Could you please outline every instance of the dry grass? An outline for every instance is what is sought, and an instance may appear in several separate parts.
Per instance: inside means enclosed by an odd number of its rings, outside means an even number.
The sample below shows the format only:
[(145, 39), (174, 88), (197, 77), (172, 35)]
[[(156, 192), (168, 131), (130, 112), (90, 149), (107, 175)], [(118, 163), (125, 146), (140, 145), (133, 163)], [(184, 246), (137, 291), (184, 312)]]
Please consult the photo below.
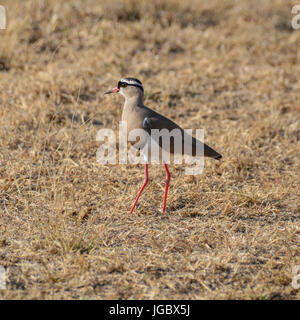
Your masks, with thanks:
[[(7, 8), (9, 22), (8, 29), (0, 32), (0, 264), (7, 268), (7, 290), (0, 290), (0, 297), (4, 299), (154, 299), (300, 299), (300, 291), (291, 287), (292, 267), (300, 263), (299, 232), (300, 211), (299, 207), (300, 183), (299, 149), (300, 145), (299, 50), (300, 32), (290, 29), (292, 0), (226, 1), (99, 1), (9, 0), (0, 2)], [(133, 215), (128, 217), (129, 209), (143, 180), (143, 167), (131, 165), (100, 166), (96, 161), (96, 131), (104, 127), (117, 129), (123, 102), (120, 97), (106, 97), (102, 93), (112, 87), (121, 76), (134, 76), (142, 80), (146, 90), (146, 104), (176, 121), (185, 128), (204, 128), (207, 143), (223, 154), (222, 162), (206, 160), (204, 173), (199, 177), (185, 177), (183, 166), (170, 167), (172, 177), (166, 214), (161, 213), (164, 182), (164, 171), (162, 166), (150, 166), (150, 182)], [(68, 116), (70, 112), (79, 116), (72, 122)], [(89, 118), (98, 121), (80, 121)]]

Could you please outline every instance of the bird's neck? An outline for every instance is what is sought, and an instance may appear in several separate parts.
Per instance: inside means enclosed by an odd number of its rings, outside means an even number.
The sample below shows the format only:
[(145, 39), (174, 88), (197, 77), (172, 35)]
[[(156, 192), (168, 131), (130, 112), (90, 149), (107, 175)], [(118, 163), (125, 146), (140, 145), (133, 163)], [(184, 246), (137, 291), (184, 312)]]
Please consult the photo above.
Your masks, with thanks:
[(138, 96), (127, 97), (126, 96), (125, 101), (124, 107), (129, 108), (138, 107), (143, 106), (143, 100), (144, 100), (143, 96), (140, 95)]

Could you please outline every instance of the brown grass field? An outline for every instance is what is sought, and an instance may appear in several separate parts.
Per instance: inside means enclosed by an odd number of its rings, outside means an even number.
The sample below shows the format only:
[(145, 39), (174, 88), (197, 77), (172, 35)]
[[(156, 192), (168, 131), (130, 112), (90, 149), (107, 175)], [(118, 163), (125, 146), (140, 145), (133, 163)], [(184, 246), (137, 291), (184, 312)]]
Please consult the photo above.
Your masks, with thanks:
[[(0, 2), (7, 10), (7, 30), (0, 30), (0, 263), (6, 268), (7, 288), (0, 291), (0, 299), (300, 299), (300, 291), (292, 287), (292, 268), (300, 263), (300, 163), (299, 159), (300, 141), (300, 31), (291, 28), (291, 8), (297, 2), (288, 0), (168, 1), (103, 1), (8, 0)], [(185, 128), (205, 128), (205, 141), (223, 155), (222, 161), (206, 160), (203, 175), (187, 176), (182, 165), (170, 166), (171, 178), (166, 214), (161, 213), (165, 179), (164, 166), (149, 166), (150, 182), (144, 192), (134, 213), (129, 217), (129, 210), (143, 181), (144, 165), (100, 165), (96, 160), (96, 152), (99, 146), (95, 136), (100, 128), (111, 128), (117, 132), (124, 99), (119, 96), (103, 96), (104, 91), (112, 88), (124, 75), (140, 78), (145, 88), (145, 104), (170, 118)]]

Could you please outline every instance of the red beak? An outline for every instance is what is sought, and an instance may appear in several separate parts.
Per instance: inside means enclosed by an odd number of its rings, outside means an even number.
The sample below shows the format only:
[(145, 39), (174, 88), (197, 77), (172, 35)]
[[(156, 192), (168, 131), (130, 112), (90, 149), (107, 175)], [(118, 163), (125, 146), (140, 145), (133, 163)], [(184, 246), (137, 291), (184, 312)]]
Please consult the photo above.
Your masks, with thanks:
[(117, 93), (120, 91), (118, 87), (116, 87), (112, 89), (104, 93), (104, 94)]

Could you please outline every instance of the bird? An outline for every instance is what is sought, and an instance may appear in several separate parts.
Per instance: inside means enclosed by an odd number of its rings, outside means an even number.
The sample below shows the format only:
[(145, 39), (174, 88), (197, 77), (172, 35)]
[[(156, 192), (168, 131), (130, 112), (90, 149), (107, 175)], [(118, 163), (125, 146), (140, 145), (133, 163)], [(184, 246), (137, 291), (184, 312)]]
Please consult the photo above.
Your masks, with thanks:
[[(150, 150), (151, 143), (153, 143), (153, 139), (151, 139), (151, 130), (156, 129), (161, 130), (166, 128), (169, 132), (174, 129), (178, 129), (180, 133), (184, 133), (183, 129), (173, 121), (144, 105), (144, 88), (141, 81), (136, 78), (130, 77), (119, 79), (117, 86), (112, 89), (105, 92), (104, 94), (108, 94), (117, 93), (122, 95), (125, 99), (125, 101), (122, 113), (122, 121), (128, 122), (127, 123), (128, 132), (135, 129), (142, 129), (143, 134), (140, 138), (139, 142), (133, 146), (144, 153), (145, 163), (145, 176), (144, 181), (130, 210), (130, 215), (132, 214), (141, 195), (149, 180), (148, 173), (148, 163), (150, 158), (146, 151)], [(191, 136), (191, 155), (196, 156), (196, 147), (202, 145), (204, 152), (204, 156), (220, 160), (222, 155), (204, 143)], [(166, 209), (167, 196), (171, 177), (167, 164), (168, 163), (163, 162), (166, 174), (166, 179), (164, 196), (163, 201), (163, 214)], [(171, 154), (177, 153), (176, 152), (174, 144), (174, 140), (170, 140), (170, 149), (166, 150)], [(155, 142), (159, 144), (160, 148), (164, 148), (161, 139)], [(182, 137), (182, 144), (181, 153), (184, 149), (184, 140)]]

